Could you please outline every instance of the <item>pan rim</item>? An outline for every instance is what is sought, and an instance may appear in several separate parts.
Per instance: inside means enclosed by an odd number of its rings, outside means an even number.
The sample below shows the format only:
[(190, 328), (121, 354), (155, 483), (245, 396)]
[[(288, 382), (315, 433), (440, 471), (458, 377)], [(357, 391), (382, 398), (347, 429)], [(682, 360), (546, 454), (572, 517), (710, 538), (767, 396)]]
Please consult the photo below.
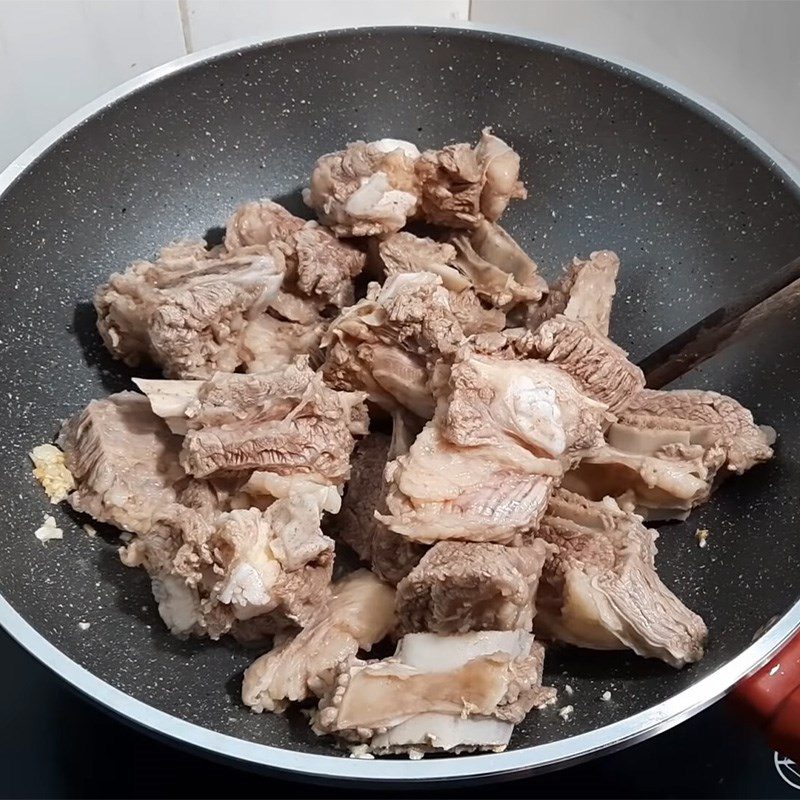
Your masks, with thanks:
[[(72, 660), (29, 624), (4, 597), (0, 596), (0, 624), (28, 652), (90, 699), (152, 733), (199, 748), (208, 755), (223, 756), (244, 766), (270, 768), (313, 778), (345, 781), (426, 782), (480, 778), (519, 777), (522, 773), (561, 768), (641, 741), (672, 727), (712, 704), (743, 678), (755, 672), (800, 629), (800, 600), (796, 601), (765, 634), (734, 658), (690, 687), (642, 712), (577, 736), (507, 752), (422, 761), (363, 760), (292, 751), (215, 732), (162, 711), (119, 690)], [(576, 48), (557, 38), (528, 36), (507, 27), (481, 25), (461, 21), (436, 25), (404, 26), (365, 26), (309, 31), (292, 37), (256, 37), (236, 40), (181, 57), (146, 72), (101, 95), (52, 128), (0, 172), (0, 199), (32, 164), (51, 147), (98, 112), (138, 90), (185, 69), (227, 54), (267, 44), (310, 39), (316, 36), (358, 30), (457, 31), (498, 35), (512, 38), (532, 46), (564, 49), (564, 55), (585, 59), (606, 69), (621, 69), (634, 80), (649, 82), (656, 90), (692, 104), (716, 124), (733, 130), (772, 170), (780, 173), (800, 199), (800, 170), (737, 117), (685, 87), (635, 63)]]

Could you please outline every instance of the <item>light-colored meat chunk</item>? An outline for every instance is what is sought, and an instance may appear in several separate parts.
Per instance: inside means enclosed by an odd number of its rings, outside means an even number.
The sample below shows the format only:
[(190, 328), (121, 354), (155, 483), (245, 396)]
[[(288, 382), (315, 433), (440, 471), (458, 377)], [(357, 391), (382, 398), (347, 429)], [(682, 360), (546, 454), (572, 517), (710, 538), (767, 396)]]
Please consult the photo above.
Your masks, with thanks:
[(530, 355), (536, 355), (561, 368), (576, 380), (585, 394), (607, 405), (611, 413), (618, 415), (644, 387), (645, 381), (642, 371), (628, 360), (627, 353), (595, 328), (580, 320), (558, 315), (542, 323), (535, 332), (519, 340), (515, 346), (527, 348)]
[(176, 501), (178, 484), (186, 478), (178, 459), (181, 442), (152, 411), (146, 397), (130, 392), (122, 392), (100, 400), (95, 400), (65, 423), (58, 441), (64, 452), (66, 464), (75, 480), (76, 488), (67, 499), (74, 509), (130, 532), (145, 533), (150, 530), (160, 509)]
[(539, 274), (537, 265), (519, 246), (507, 232), (498, 225), (483, 220), (473, 231), (453, 233), (451, 240), (457, 251), (455, 265), (468, 278), (476, 293), (497, 308), (509, 311), (518, 306), (524, 307), (539, 300), (547, 291), (547, 284)]
[(409, 220), (419, 218), (436, 225), (459, 228), (472, 228), (484, 220), (494, 221), (500, 217), (510, 200), (528, 196), (519, 178), (519, 156), (504, 142), (486, 129), (475, 147), (462, 143), (420, 153), (416, 146), (408, 142), (390, 139), (349, 144), (345, 150), (325, 155), (318, 159), (312, 174), (309, 188), (304, 191), (304, 200), (338, 236), (384, 236), (401, 230)]
[(284, 276), (284, 261), (279, 251), (263, 247), (248, 248), (233, 254), (218, 251), (207, 251), (198, 242), (165, 247), (154, 262), (136, 262), (124, 273), (112, 275), (108, 283), (98, 288), (95, 297), (99, 331), (111, 354), (133, 367), (148, 358), (162, 367), (169, 378), (205, 378), (216, 371), (234, 371), (242, 362), (242, 337), (248, 322), (262, 313), (281, 286)]
[(210, 515), (208, 507), (196, 510), (177, 504), (164, 508), (149, 531), (137, 537), (121, 551), (122, 561), (129, 566), (143, 566), (150, 575), (160, 614), (174, 635), (206, 635), (216, 638), (229, 631), (236, 633), (237, 624), (258, 619), (264, 631), (280, 628), (287, 624), (306, 625), (327, 598), (333, 565), (333, 541), (322, 534), (319, 523), (324, 510), (336, 512), (339, 506), (338, 494), (329, 487), (317, 487), (316, 491), (275, 499), (264, 512), (255, 507)]
[(371, 284), (366, 298), (345, 311), (332, 322), (323, 342), (327, 349), (326, 361), (321, 370), (330, 386), (347, 391), (364, 390), (370, 400), (390, 412), (406, 408), (422, 418), (429, 418), (433, 412), (433, 399), (429, 381), (428, 369), (441, 355), (452, 353), (465, 341), (464, 333), (451, 308), (449, 292), (442, 286), (441, 279), (431, 273), (405, 273), (390, 277), (383, 286)]
[(340, 241), (325, 227), (314, 221), (306, 221), (293, 215), (277, 203), (263, 200), (242, 205), (227, 223), (225, 245), (231, 252), (244, 246), (277, 246), (284, 255), (287, 269), (287, 277), (284, 288), (300, 296), (314, 300), (321, 308), (328, 305), (340, 308), (353, 302), (353, 280), (364, 268), (366, 255), (349, 243)]
[(279, 367), (289, 365), (299, 356), (308, 355), (313, 359), (319, 360), (321, 341), (327, 326), (321, 319), (311, 325), (279, 319), (271, 314), (263, 314), (246, 327), (241, 346), (243, 362), (248, 373), (267, 372)]
[(484, 220), (495, 221), (501, 216), (511, 199), (524, 199), (528, 194), (519, 179), (519, 156), (504, 142), (485, 129), (478, 144), (474, 147), (463, 143), (446, 146), (440, 150), (426, 150), (415, 163), (419, 184), (419, 215), (427, 222), (449, 228), (474, 228)]
[(443, 634), (488, 630), (531, 630), (534, 615), (536, 591), (544, 562), (551, 550), (545, 542), (536, 538), (532, 544), (520, 547), (507, 547), (503, 545), (440, 541), (426, 553), (416, 567), (397, 586), (397, 611), (401, 630), (408, 632), (428, 631)]
[(618, 256), (612, 251), (604, 250), (591, 253), (588, 260), (574, 259), (569, 269), (563, 277), (550, 287), (546, 297), (539, 305), (531, 306), (527, 321), (527, 327), (534, 330), (545, 321), (561, 314), (567, 318), (581, 321), (608, 336), (612, 302), (616, 289), (616, 280), (620, 264)]
[[(220, 472), (262, 470), (286, 476), (302, 474), (323, 483), (342, 484), (349, 474), (349, 459), (354, 443), (353, 433), (366, 433), (367, 418), (361, 394), (334, 391), (325, 385), (320, 375), (314, 373), (303, 358), (293, 364), (280, 370), (248, 375), (219, 373), (196, 389), (196, 397), (184, 407), (187, 429), (180, 456), (181, 463), (189, 474), (203, 478)], [(153, 393), (157, 382), (150, 382), (144, 390)]]
[(419, 237), (406, 231), (402, 231), (377, 241), (377, 252), (380, 266), (387, 277), (398, 274), (422, 272), (430, 272), (440, 277), (444, 287), (450, 291), (460, 292), (471, 286), (470, 281), (456, 267), (452, 266), (456, 256), (456, 250), (452, 245), (425, 237)]
[(312, 174), (309, 188), (304, 191), (304, 202), (315, 210), (321, 221), (330, 227), (337, 236), (359, 236), (382, 235), (398, 231), (416, 214), (418, 203), (418, 179), (414, 168), (420, 151), (411, 143), (388, 139), (367, 143), (361, 141), (350, 144), (344, 150), (322, 156), (317, 161)]
[(648, 431), (688, 431), (690, 443), (703, 445), (705, 463), (713, 470), (724, 470), (741, 474), (756, 465), (772, 458), (773, 452), (771, 446), (775, 440), (775, 432), (770, 428), (756, 425), (750, 412), (734, 399), (716, 392), (697, 390), (680, 390), (666, 391), (644, 390), (636, 395), (620, 417), (619, 424), (641, 431), (643, 435)]
[(466, 336), (481, 333), (501, 330), (505, 325), (505, 314), (498, 308), (491, 309), (483, 307), (469, 279), (454, 265), (457, 253), (451, 244), (436, 242), (429, 238), (421, 238), (407, 232), (399, 232), (381, 241), (378, 245), (379, 260), (386, 276), (418, 272), (429, 272), (441, 278), (443, 286), (450, 292), (450, 307)]
[(559, 549), (545, 563), (537, 599), (536, 630), (546, 636), (580, 646), (596, 649), (630, 649), (642, 656), (659, 658), (676, 668), (698, 660), (703, 656), (707, 630), (701, 618), (687, 608), (662, 582), (655, 571), (656, 533), (644, 527), (640, 517), (623, 511), (610, 497), (597, 503), (560, 489), (554, 496), (537, 534)]
[(750, 413), (733, 399), (717, 393), (697, 390), (660, 391), (644, 390), (634, 397), (606, 433), (606, 446), (586, 458), (575, 471), (566, 476), (564, 485), (593, 499), (600, 499), (606, 495), (616, 497), (622, 506), (633, 510), (647, 519), (686, 518), (690, 509), (708, 500), (713, 489), (728, 475), (742, 472), (771, 458), (774, 430), (756, 426)]
[(224, 244), (226, 249), (232, 252), (248, 246), (287, 242), (305, 225), (305, 220), (295, 216), (282, 206), (272, 201), (265, 199), (246, 203), (240, 206), (226, 223)]
[(318, 607), (316, 614), (306, 627), (294, 636), (287, 634), (277, 637), (273, 649), (255, 661), (245, 672), (242, 690), (242, 701), (256, 711), (283, 711), (290, 702), (303, 700), (314, 695), (321, 696), (331, 688), (337, 668), (354, 657), (359, 649), (368, 650), (387, 635), (394, 625), (394, 590), (366, 570), (359, 570), (333, 585), (330, 599)]
[(393, 657), (375, 662), (352, 661), (340, 668), (335, 685), (323, 698), (314, 725), (316, 732), (333, 734), (346, 741), (366, 743), (370, 751), (379, 753), (404, 752), (410, 749), (455, 751), (475, 749), (503, 750), (507, 744), (513, 728), (531, 709), (553, 702), (554, 690), (541, 687), (543, 650), (531, 634), (520, 631), (486, 631), (447, 636), (425, 633), (408, 634), (402, 638)]
[(460, 354), (449, 372), (434, 419), (427, 424), (408, 452), (388, 465), (386, 474), (391, 484), (386, 500), (389, 513), (378, 517), (392, 530), (426, 544), (446, 539), (515, 544), (536, 527), (546, 507), (551, 490), (564, 471), (589, 449), (602, 444), (602, 430), (606, 417), (605, 406), (582, 395), (570, 377), (557, 368), (537, 361), (508, 361), (466, 352)]

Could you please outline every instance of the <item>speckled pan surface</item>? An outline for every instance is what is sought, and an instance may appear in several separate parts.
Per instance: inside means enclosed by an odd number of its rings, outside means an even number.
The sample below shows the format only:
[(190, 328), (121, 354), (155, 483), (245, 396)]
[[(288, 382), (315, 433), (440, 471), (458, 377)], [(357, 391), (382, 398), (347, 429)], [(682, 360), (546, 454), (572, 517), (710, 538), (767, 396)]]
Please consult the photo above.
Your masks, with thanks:
[[(0, 495), (0, 594), (41, 635), (96, 677), (161, 711), (218, 733), (295, 752), (331, 755), (329, 744), (310, 733), (302, 717), (251, 714), (237, 700), (241, 671), (254, 655), (227, 643), (180, 642), (168, 635), (157, 616), (144, 573), (121, 566), (111, 531), (90, 539), (69, 512), (54, 510), (66, 538), (43, 546), (32, 534), (50, 510), (31, 475), (26, 453), (33, 445), (52, 439), (60, 421), (95, 397), (129, 385), (129, 374), (106, 356), (95, 331), (90, 301), (95, 284), (133, 259), (150, 256), (162, 243), (220, 225), (238, 202), (268, 195), (300, 211), (299, 191), (316, 157), (355, 139), (402, 138), (427, 146), (474, 139), (488, 123), (520, 153), (530, 198), (511, 207), (502, 222), (552, 277), (572, 255), (613, 247), (623, 263), (611, 335), (639, 358), (735, 294), (759, 273), (777, 268), (800, 252), (800, 193), (791, 182), (734, 131), (677, 97), (621, 69), (537, 42), (475, 31), (384, 29), (305, 37), (252, 47), (182, 69), (114, 103), (65, 136), (19, 177), (0, 199), (0, 455), (4, 471)], [(660, 574), (685, 602), (704, 616), (712, 633), (707, 657), (699, 665), (682, 671), (625, 655), (553, 650), (547, 658), (547, 680), (560, 688), (572, 685), (575, 713), (567, 723), (552, 710), (533, 715), (513, 734), (512, 749), (531, 748), (606, 726), (653, 707), (711, 675), (748, 646), (758, 628), (796, 602), (800, 557), (797, 517), (800, 506), (800, 420), (794, 399), (800, 391), (800, 336), (784, 326), (714, 360), (683, 383), (731, 393), (781, 433), (776, 461), (728, 484), (689, 524), (664, 526), (659, 543)], [(465, 775), (546, 763), (535, 748), (507, 767), (487, 755), (464, 760)], [(386, 778), (372, 762), (345, 761), (345, 771), (317, 760), (303, 771)], [(257, 761), (296, 768), (296, 762), (266, 749)], [(699, 550), (693, 535), (697, 526), (710, 529), (709, 546)], [(425, 761), (426, 777), (450, 775)], [(416, 764), (404, 764), (404, 773), (412, 778)]]

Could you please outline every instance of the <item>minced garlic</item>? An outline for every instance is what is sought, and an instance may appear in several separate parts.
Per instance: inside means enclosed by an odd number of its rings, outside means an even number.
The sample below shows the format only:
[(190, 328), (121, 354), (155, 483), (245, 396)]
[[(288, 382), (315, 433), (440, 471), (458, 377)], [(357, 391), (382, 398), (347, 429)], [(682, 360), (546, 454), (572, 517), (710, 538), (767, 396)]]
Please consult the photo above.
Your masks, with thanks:
[(43, 444), (33, 448), (29, 455), (34, 464), (34, 475), (43, 487), (51, 502), (55, 504), (64, 500), (75, 487), (75, 481), (65, 462), (65, 455), (57, 446), (50, 444)]

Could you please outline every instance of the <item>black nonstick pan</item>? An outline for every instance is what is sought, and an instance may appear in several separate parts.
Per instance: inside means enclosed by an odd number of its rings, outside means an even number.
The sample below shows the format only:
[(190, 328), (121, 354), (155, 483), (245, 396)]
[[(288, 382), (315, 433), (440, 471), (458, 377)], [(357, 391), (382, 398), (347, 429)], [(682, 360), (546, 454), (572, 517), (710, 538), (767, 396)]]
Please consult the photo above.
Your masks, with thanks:
[[(227, 642), (177, 641), (160, 623), (144, 572), (122, 566), (111, 531), (90, 538), (63, 508), (53, 509), (65, 539), (44, 546), (32, 535), (50, 508), (31, 474), (27, 451), (53, 437), (60, 421), (96, 397), (130, 385), (130, 375), (101, 347), (90, 302), (94, 287), (113, 271), (173, 240), (220, 226), (238, 202), (268, 196), (301, 213), (300, 193), (316, 157), (356, 139), (401, 138), (426, 147), (474, 139), (487, 124), (519, 152), (530, 198), (511, 206), (502, 222), (552, 278), (573, 255), (608, 247), (620, 253), (622, 266), (611, 333), (636, 361), (800, 253), (800, 190), (797, 173), (777, 161), (740, 126), (653, 79), (560, 47), (485, 30), (387, 28), (341, 31), (252, 45), (209, 56), (189, 57), (145, 76), (102, 99), (46, 137), (0, 176), (0, 453), (4, 471), (0, 495), (0, 617), (7, 630), (40, 659), (96, 702), (161, 735), (249, 765), (275, 767), (319, 778), (414, 781), (496, 776), (563, 765), (651, 735), (702, 709), (762, 663), (800, 627), (798, 510), (800, 506), (800, 336), (792, 325), (766, 329), (682, 378), (679, 384), (730, 393), (780, 432), (776, 460), (726, 484), (689, 522), (661, 527), (658, 569), (667, 584), (709, 623), (709, 653), (700, 663), (681, 671), (627, 654), (553, 648), (547, 657), (546, 683), (572, 687), (573, 715), (566, 721), (553, 709), (529, 715), (505, 753), (418, 761), (348, 759), (310, 731), (302, 716), (253, 715), (238, 701), (241, 672), (254, 655)], [(697, 547), (697, 527), (709, 529), (708, 548)]]

